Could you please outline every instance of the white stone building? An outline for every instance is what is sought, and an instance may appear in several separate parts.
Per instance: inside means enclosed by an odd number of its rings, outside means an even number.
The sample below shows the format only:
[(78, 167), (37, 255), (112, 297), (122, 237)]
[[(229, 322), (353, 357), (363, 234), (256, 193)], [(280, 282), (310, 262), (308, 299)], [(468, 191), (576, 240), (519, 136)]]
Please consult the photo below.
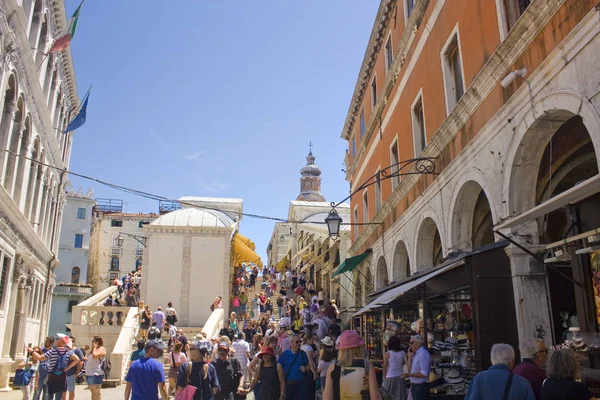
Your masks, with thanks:
[(0, 5), (0, 127), (0, 266), (0, 338), (0, 388), (6, 387), (8, 371), (15, 362), (24, 359), (24, 347), (26, 343), (38, 343), (47, 331), (54, 280), (50, 269), (59, 264), (56, 257), (58, 229), (62, 216), (63, 189), (67, 176), (60, 176), (59, 169), (69, 168), (72, 135), (61, 133), (80, 106), (70, 50), (44, 56), (67, 22), (62, 0), (1, 0)]
[(178, 313), (178, 325), (185, 327), (203, 327), (211, 313), (209, 308), (216, 296), (223, 296), (223, 306), (228, 316), (229, 299), (231, 288), (230, 279), (233, 268), (232, 259), (232, 244), (240, 223), (242, 210), (242, 199), (223, 199), (192, 197), (182, 197), (180, 201), (183, 209), (164, 214), (144, 228), (144, 233), (148, 238), (145, 253), (141, 295), (152, 310), (171, 302)]
[(67, 191), (61, 227), (58, 253), (60, 264), (55, 272), (56, 285), (52, 297), (51, 315), (49, 327), (49, 334), (54, 335), (58, 332), (65, 332), (65, 325), (71, 322), (71, 308), (92, 295), (92, 289), (87, 283), (87, 276), (90, 234), (92, 219), (92, 212), (96, 202), (89, 193), (85, 195)]
[[(88, 268), (88, 277), (87, 282), (93, 285), (93, 292), (97, 293), (109, 287), (115, 278), (118, 278), (141, 267), (143, 263), (145, 234), (143, 228), (159, 217), (159, 214), (146, 214), (122, 213), (122, 200), (110, 200), (98, 199), (98, 205), (93, 212), (93, 221), (91, 231)], [(118, 247), (116, 239), (121, 232), (123, 240), (122, 246)]]

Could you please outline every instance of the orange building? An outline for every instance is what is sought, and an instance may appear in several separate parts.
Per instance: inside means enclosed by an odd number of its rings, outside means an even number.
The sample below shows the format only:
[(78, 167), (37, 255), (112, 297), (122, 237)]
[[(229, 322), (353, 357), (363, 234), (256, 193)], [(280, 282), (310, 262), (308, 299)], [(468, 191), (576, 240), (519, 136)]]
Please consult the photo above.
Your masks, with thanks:
[[(469, 261), (485, 254), (500, 261), (498, 283), (505, 291), (505, 301), (515, 306), (506, 311), (506, 318), (515, 318), (519, 342), (534, 336), (556, 343), (562, 342), (567, 327), (577, 322), (583, 332), (598, 332), (597, 288), (593, 276), (597, 269), (594, 246), (600, 219), (593, 210), (600, 204), (598, 172), (600, 149), (600, 45), (597, 0), (381, 0), (341, 137), (348, 141), (346, 177), (351, 186), (352, 246), (349, 252), (355, 256), (370, 250), (370, 256), (353, 271), (356, 307), (364, 307), (356, 316), (375, 310), (381, 312), (402, 301), (397, 295), (427, 287), (428, 273), (441, 274), (438, 269), (465, 263), (473, 277), (467, 286), (484, 288), (482, 275)], [(420, 169), (432, 166), (425, 160), (403, 163), (416, 158), (434, 159), (435, 173), (421, 174)]]

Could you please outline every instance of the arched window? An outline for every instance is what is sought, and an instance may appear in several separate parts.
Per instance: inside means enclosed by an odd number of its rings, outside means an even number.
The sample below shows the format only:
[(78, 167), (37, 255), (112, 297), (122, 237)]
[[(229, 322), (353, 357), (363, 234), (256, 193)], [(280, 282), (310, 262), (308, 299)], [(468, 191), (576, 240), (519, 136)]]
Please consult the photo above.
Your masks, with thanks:
[(136, 271), (139, 270), (142, 266), (142, 259), (140, 258), (139, 257), (136, 261), (136, 265), (135, 269)]
[(76, 284), (78, 284), (80, 280), (80, 268), (78, 267), (73, 267), (72, 270), (71, 279), (71, 283)]
[(117, 257), (113, 257), (111, 261), (111, 270), (116, 271), (120, 270), (119, 269), (119, 258)]

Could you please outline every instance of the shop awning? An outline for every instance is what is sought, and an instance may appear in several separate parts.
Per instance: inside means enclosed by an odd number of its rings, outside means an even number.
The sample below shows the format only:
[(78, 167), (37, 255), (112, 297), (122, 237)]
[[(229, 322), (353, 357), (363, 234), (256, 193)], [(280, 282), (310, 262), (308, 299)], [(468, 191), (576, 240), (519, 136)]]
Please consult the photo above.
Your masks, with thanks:
[(465, 264), (464, 258), (440, 267), (415, 279), (390, 289), (382, 294), (355, 314), (352, 316), (357, 316), (365, 312), (375, 308), (381, 307), (390, 303), (400, 296), (412, 289), (432, 278), (438, 275)]
[(236, 265), (244, 263), (253, 263), (260, 267), (263, 265), (259, 255), (252, 250), (244, 241), (244, 239), (249, 240), (246, 238), (240, 239), (240, 235), (236, 234), (232, 242), (232, 249), (235, 253), (235, 257), (234, 257)]
[(256, 246), (254, 242), (248, 238), (238, 233), (237, 235), (236, 233), (236, 237), (249, 248), (254, 251), (256, 250)]
[(277, 264), (275, 267), (277, 271), (281, 272), (281, 273), (285, 272), (286, 268), (290, 265), (290, 255), (288, 252)]
[(354, 270), (362, 261), (372, 253), (369, 249), (368, 251), (356, 256), (348, 258), (344, 261), (332, 275), (331, 278), (333, 278), (338, 275), (346, 272), (350, 272)]
[(521, 225), (538, 218), (567, 205), (576, 203), (599, 192), (600, 192), (600, 175), (596, 175), (586, 180), (529, 210), (516, 217), (510, 219), (495, 227), (495, 231), (506, 229)]

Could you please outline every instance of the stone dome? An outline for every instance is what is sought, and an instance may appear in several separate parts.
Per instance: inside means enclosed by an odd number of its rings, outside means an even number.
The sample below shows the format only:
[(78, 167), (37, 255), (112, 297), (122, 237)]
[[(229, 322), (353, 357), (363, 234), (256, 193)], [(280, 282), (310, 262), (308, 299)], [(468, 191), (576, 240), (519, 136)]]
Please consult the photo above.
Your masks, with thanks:
[(200, 208), (185, 208), (164, 214), (150, 224), (152, 226), (186, 227), (226, 228), (231, 227), (235, 222), (230, 216), (223, 212), (219, 211)]

